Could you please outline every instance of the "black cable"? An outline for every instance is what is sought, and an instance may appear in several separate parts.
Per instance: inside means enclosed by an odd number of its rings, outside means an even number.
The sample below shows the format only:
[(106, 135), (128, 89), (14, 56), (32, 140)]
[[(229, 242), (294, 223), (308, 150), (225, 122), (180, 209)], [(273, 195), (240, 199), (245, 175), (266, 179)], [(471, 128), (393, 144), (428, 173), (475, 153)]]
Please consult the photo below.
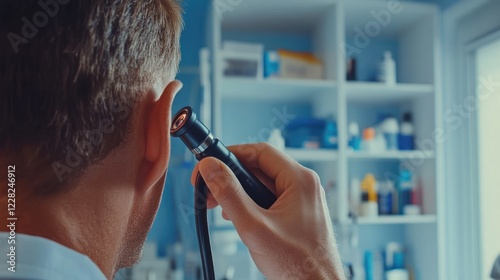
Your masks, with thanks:
[(195, 191), (194, 200), (195, 214), (196, 228), (198, 239), (199, 248), (201, 256), (202, 265), (204, 278), (206, 280), (215, 280), (215, 274), (214, 270), (210, 239), (208, 227), (207, 210), (208, 187), (200, 174), (198, 173), (195, 184)]

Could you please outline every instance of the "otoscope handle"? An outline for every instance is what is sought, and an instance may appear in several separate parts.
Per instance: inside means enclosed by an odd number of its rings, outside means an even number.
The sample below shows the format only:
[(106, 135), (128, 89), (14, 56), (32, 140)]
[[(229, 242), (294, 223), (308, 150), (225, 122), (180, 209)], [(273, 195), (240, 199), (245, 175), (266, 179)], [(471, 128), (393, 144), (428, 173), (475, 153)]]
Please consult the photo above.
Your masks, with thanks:
[(233, 172), (243, 187), (246, 193), (261, 207), (265, 209), (269, 209), (273, 203), (277, 200), (276, 196), (254, 175), (237, 159), (235, 155), (228, 150), (226, 146), (223, 145), (221, 141), (215, 138), (213, 144), (204, 151), (196, 155), (196, 159), (200, 160), (206, 157), (214, 157), (220, 160), (228, 166)]

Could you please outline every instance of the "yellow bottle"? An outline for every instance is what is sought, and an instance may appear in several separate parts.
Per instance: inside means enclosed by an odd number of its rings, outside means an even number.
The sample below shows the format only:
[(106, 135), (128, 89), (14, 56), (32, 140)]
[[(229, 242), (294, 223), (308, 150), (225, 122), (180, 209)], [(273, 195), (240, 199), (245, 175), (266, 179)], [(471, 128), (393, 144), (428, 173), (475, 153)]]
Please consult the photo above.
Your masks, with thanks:
[(365, 199), (362, 204), (362, 215), (364, 216), (373, 217), (378, 216), (378, 212), (377, 193), (376, 186), (377, 182), (373, 174), (367, 173), (361, 184), (362, 191), (368, 194), (367, 200)]

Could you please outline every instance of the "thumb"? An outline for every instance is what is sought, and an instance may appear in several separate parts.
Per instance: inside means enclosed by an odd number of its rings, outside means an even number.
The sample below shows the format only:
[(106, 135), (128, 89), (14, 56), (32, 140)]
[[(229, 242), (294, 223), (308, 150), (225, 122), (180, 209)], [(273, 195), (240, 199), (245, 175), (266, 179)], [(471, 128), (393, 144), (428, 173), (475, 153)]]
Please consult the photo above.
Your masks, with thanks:
[(224, 163), (217, 159), (212, 157), (208, 157), (199, 162), (199, 171), (206, 183), (210, 191), (215, 199), (219, 204), (227, 215), (237, 227), (237, 221), (244, 221), (250, 218), (253, 211), (258, 211), (256, 206), (251, 199), (246, 193), (238, 180), (232, 171)]

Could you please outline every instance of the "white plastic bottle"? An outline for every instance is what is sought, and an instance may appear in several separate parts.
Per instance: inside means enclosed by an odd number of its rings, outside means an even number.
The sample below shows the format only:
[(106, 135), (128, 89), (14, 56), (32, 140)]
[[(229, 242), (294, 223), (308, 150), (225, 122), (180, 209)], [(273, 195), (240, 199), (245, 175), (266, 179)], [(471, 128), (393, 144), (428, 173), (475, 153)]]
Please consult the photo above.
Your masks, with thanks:
[(376, 129), (375, 143), (376, 145), (375, 152), (381, 153), (386, 151), (387, 149), (387, 145), (386, 140), (383, 134), (380, 129), (378, 132)]
[(379, 67), (379, 75), (378, 79), (380, 82), (384, 82), (388, 85), (393, 87), (396, 83), (396, 66), (391, 54), (391, 52), (387, 51), (384, 54), (384, 58)]
[(408, 271), (405, 269), (393, 269), (395, 270), (390, 270), (385, 273), (385, 276), (387, 280), (406, 280), (410, 279), (409, 276)]
[(281, 130), (277, 129), (273, 129), (268, 140), (268, 144), (269, 143), (279, 150), (281, 151), (285, 151), (285, 141), (283, 137), (282, 138)]
[(381, 126), (386, 142), (387, 150), (398, 150), (399, 146), (398, 143), (398, 139), (399, 127), (398, 122), (396, 118), (388, 118), (383, 121), (383, 122)]
[(358, 123), (354, 122), (350, 122), (349, 125), (348, 129), (349, 133), (349, 148), (356, 151), (361, 149), (361, 142), (360, 131)]

